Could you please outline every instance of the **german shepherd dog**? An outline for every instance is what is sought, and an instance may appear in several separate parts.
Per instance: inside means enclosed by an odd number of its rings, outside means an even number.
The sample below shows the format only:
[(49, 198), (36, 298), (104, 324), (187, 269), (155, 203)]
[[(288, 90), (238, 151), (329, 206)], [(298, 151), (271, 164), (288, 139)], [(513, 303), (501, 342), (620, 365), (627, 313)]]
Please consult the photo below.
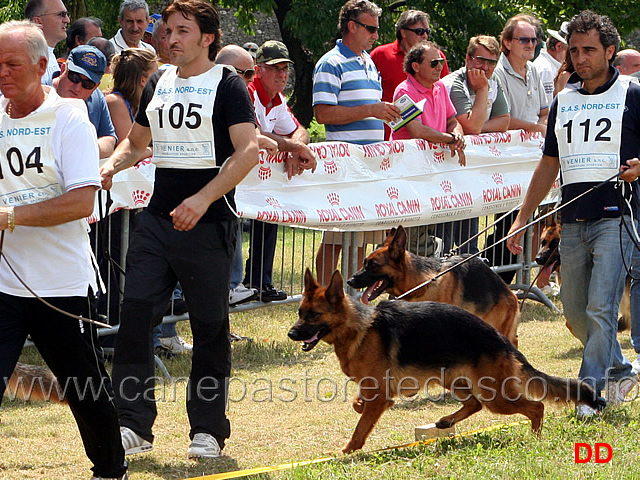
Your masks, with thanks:
[(342, 277), (339, 271), (335, 271), (327, 288), (320, 286), (307, 268), (305, 275), (305, 286), (297, 320), (288, 333), (291, 339), (303, 342), (303, 351), (311, 351), (321, 339), (333, 345), (343, 372), (358, 383), (359, 389), (352, 406), (361, 416), (351, 439), (341, 451), (347, 453), (360, 449), (385, 410), (392, 406), (397, 395), (413, 396), (433, 382), (447, 388), (463, 404), (459, 410), (438, 420), (435, 427), (448, 428), (486, 407), (493, 412), (507, 415), (521, 413), (530, 419), (533, 432), (541, 433), (545, 401), (584, 403), (595, 409), (601, 409), (606, 405), (590, 385), (579, 380), (554, 377), (536, 370), (516, 348), (494, 328), (474, 315), (456, 306), (435, 302), (410, 302), (384, 301), (375, 307), (359, 302), (344, 294)]
[[(538, 284), (542, 278), (543, 284), (546, 284), (551, 274), (556, 270), (559, 284), (561, 279), (560, 272), (560, 267), (561, 263), (560, 258), (559, 247), (561, 236), (561, 224), (557, 222), (549, 216), (540, 236), (540, 247), (535, 259), (536, 263), (544, 268), (538, 277)], [(624, 331), (630, 329), (631, 322), (630, 305), (630, 297), (631, 277), (627, 276), (625, 283), (625, 288), (619, 305), (618, 324), (618, 331)], [(567, 323), (567, 327), (571, 331), (570, 327)]]
[[(5, 396), (20, 399), (26, 401), (50, 401), (60, 403), (66, 403), (66, 401), (61, 395), (60, 389), (57, 380), (51, 371), (45, 367), (30, 365), (18, 362), (11, 377), (8, 379), (5, 392)], [(0, 381), (5, 381), (5, 379), (0, 379)]]
[[(478, 316), (494, 327), (508, 339), (517, 349), (517, 328), (519, 316), (518, 300), (507, 284), (480, 259), (473, 258), (402, 299), (409, 301), (436, 301), (458, 306)], [(418, 256), (406, 250), (407, 236), (403, 226), (392, 229), (381, 247), (374, 251), (365, 259), (363, 268), (354, 274), (347, 282), (352, 288), (366, 288), (361, 300), (366, 303), (376, 298), (384, 292), (399, 296), (463, 260), (465, 256), (455, 256), (442, 260), (438, 258)]]

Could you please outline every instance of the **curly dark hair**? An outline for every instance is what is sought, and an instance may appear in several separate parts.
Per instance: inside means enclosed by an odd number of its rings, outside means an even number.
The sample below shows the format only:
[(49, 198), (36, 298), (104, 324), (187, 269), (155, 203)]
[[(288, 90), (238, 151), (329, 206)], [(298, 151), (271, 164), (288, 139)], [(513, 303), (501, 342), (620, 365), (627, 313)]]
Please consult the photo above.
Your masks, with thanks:
[(381, 16), (382, 11), (376, 4), (368, 0), (348, 0), (341, 8), (338, 20), (338, 27), (342, 35), (348, 32), (348, 25), (349, 21), (356, 20), (359, 18), (360, 14), (369, 14), (373, 16)]
[(570, 46), (570, 40), (573, 33), (586, 33), (590, 30), (594, 29), (598, 31), (601, 42), (605, 50), (612, 44), (615, 48), (614, 54), (608, 63), (612, 64), (620, 47), (620, 37), (614, 24), (608, 16), (603, 16), (589, 10), (585, 10), (572, 18), (567, 27), (568, 34), (567, 41)]
[(412, 63), (422, 63), (422, 58), (425, 51), (431, 48), (436, 49), (434, 50), (439, 51), (439, 47), (436, 43), (429, 41), (423, 41), (412, 47), (405, 57), (403, 65), (403, 69), (407, 74), (414, 75), (415, 71), (412, 66)]

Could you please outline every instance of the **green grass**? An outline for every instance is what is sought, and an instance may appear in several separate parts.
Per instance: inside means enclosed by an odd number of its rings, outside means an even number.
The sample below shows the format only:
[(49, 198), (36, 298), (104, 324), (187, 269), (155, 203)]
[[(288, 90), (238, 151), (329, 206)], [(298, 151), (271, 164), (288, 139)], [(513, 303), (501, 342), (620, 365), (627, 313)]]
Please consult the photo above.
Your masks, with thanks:
[[(638, 427), (640, 423), (639, 403), (633, 402), (606, 411), (594, 422), (577, 421), (571, 408), (548, 407), (541, 437), (533, 435), (527, 422), (459, 438), (440, 440), (433, 444), (382, 451), (378, 450), (414, 442), (414, 427), (433, 422), (459, 408), (450, 396), (435, 402), (421, 396), (410, 401), (401, 401), (384, 414), (365, 445), (365, 452), (347, 456), (337, 453), (350, 437), (359, 418), (350, 405), (356, 388), (342, 373), (331, 347), (322, 342), (309, 353), (302, 352), (300, 345), (287, 339), (287, 331), (296, 319), (297, 305), (286, 305), (236, 313), (231, 316), (231, 330), (252, 340), (233, 343), (233, 366), (228, 415), (233, 429), (222, 459), (197, 461), (186, 459), (189, 426), (185, 408), (185, 381), (190, 369), (190, 354), (164, 362), (176, 381), (163, 380), (156, 391), (158, 415), (154, 428), (154, 451), (129, 457), (132, 480), (178, 479), (328, 457), (331, 461), (253, 477), (264, 479), (518, 479), (565, 478), (582, 479), (640, 479)], [(5, 402), (0, 412), (0, 479), (64, 479), (90, 478), (89, 467), (73, 418), (66, 406), (43, 403)], [(582, 347), (564, 326), (564, 318), (529, 300), (524, 304), (519, 333), (519, 347), (535, 367), (552, 375), (576, 377), (581, 361)], [(286, 230), (277, 247), (276, 275), (289, 279), (292, 294), (301, 291), (302, 266), (312, 264), (320, 233), (301, 229)], [(574, 443), (606, 442), (613, 447), (613, 462), (606, 464), (574, 464)], [(522, 416), (497, 416), (484, 410), (457, 425), (458, 433), (522, 421)], [(41, 365), (41, 360), (35, 349), (26, 349), (20, 361)], [(627, 331), (618, 336), (627, 358), (634, 356)], [(177, 325), (181, 336), (192, 339), (187, 321)], [(295, 264), (294, 273), (279, 265), (278, 255), (285, 259), (280, 265)]]

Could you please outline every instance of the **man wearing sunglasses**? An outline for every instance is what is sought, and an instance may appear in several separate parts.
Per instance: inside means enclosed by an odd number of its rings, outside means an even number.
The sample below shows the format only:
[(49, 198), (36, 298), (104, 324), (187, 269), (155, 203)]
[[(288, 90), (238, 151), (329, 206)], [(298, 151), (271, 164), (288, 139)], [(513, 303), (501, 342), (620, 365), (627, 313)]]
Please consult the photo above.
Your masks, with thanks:
[(510, 120), (509, 109), (505, 96), (499, 81), (494, 74), (500, 53), (500, 47), (498, 41), (492, 36), (477, 36), (470, 39), (467, 51), (465, 66), (442, 79), (449, 91), (452, 102), (457, 111), (457, 120), (461, 125), (466, 135), (478, 134), (488, 132), (503, 132), (508, 129)]
[(25, 7), (25, 17), (41, 27), (49, 50), (47, 69), (45, 73), (42, 77), (42, 84), (51, 85), (55, 74), (61, 70), (54, 53), (54, 47), (61, 41), (66, 39), (66, 30), (70, 20), (68, 12), (64, 4), (61, 0), (30, 0)]
[(100, 158), (107, 158), (114, 150), (117, 139), (114, 128), (104, 96), (98, 88), (107, 64), (104, 54), (95, 47), (87, 45), (81, 45), (71, 51), (59, 77), (54, 80), (54, 87), (59, 95), (64, 98), (77, 98), (85, 101), (90, 121), (96, 129), (100, 154)]
[(538, 20), (529, 15), (523, 14), (512, 17), (508, 20), (501, 34), (501, 44), (502, 54), (494, 72), (500, 81), (508, 102), (511, 116), (509, 126), (509, 130), (522, 129), (531, 132), (539, 132), (544, 136), (546, 132), (546, 122), (548, 114), (548, 103), (539, 73), (532, 63), (537, 43), (536, 30)]
[[(371, 52), (371, 56), (381, 76), (383, 92), (382, 101), (392, 102), (394, 92), (397, 86), (407, 78), (403, 68), (404, 59), (409, 50), (418, 43), (429, 39), (431, 32), (429, 24), (429, 15), (423, 11), (415, 10), (406, 10), (400, 16), (395, 25), (396, 41), (378, 46)], [(450, 72), (444, 53), (440, 51), (440, 55), (445, 61), (441, 74), (443, 78)], [(391, 132), (390, 128), (385, 125), (385, 140), (389, 139)]]

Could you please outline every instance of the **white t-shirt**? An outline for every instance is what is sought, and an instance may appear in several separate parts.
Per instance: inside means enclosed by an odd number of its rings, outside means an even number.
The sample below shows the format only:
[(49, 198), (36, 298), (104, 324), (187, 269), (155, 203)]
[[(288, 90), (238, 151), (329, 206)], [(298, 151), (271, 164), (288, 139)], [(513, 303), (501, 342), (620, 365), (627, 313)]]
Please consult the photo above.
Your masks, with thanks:
[[(24, 118), (12, 119), (6, 113), (7, 99), (0, 96), (0, 206), (18, 206), (37, 203), (57, 197), (73, 189), (88, 186), (100, 187), (99, 157), (95, 130), (89, 120), (82, 100), (60, 98), (54, 90), (44, 87), (48, 92), (48, 96), (39, 108)], [(41, 297), (87, 296), (89, 285), (96, 291), (96, 276), (92, 266), (87, 221), (80, 219), (51, 227), (31, 227), (18, 225), (13, 232), (6, 231), (3, 252), (20, 277)], [(0, 263), (0, 291), (10, 295), (29, 297), (33, 296), (9, 269), (3, 259)]]
[(533, 61), (533, 65), (538, 72), (544, 88), (547, 99), (547, 104), (550, 105), (553, 99), (554, 85), (555, 76), (561, 65), (553, 56), (548, 53), (546, 49), (543, 49), (537, 58)]
[(46, 85), (52, 85), (53, 78), (53, 74), (60, 71), (60, 67), (56, 58), (53, 47), (48, 47), (49, 52), (47, 68), (44, 75), (43, 75), (41, 80), (41, 84)]

